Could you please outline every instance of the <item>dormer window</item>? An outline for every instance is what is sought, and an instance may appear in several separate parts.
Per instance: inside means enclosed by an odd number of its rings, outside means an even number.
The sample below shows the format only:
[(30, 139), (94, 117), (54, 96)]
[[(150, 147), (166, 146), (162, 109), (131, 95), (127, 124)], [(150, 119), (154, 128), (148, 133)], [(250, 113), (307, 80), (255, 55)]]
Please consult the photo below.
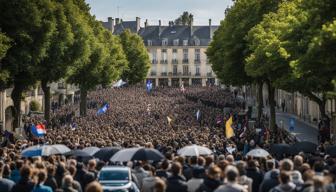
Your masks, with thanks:
[(147, 42), (148, 46), (152, 46), (152, 40), (147, 40)]
[(187, 46), (188, 44), (188, 40), (183, 40), (183, 46)]
[(195, 46), (199, 46), (200, 44), (200, 40), (198, 39), (196, 39), (194, 40)]
[(168, 39), (163, 39), (162, 42), (162, 46), (167, 46), (168, 44)]
[(175, 46), (178, 46), (179, 44), (179, 39), (175, 39), (173, 42), (174, 47)]

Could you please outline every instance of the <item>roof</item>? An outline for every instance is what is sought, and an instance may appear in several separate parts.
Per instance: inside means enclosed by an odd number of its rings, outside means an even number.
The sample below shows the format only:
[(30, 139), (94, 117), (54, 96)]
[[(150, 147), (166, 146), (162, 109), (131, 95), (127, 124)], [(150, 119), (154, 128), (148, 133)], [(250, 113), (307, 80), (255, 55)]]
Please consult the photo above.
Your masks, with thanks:
[(106, 166), (102, 168), (101, 171), (110, 171), (114, 170), (115, 172), (115, 170), (124, 171), (128, 171), (131, 169), (129, 167), (121, 166)]
[[(187, 41), (189, 46), (197, 45), (202, 46), (208, 46), (211, 41), (213, 34), (218, 28), (220, 26), (183, 26), (179, 25), (161, 26), (158, 25), (154, 26), (149, 26), (143, 27), (137, 32), (137, 21), (121, 21), (120, 23), (114, 26), (113, 34), (117, 35), (123, 32), (125, 30), (130, 28), (131, 32), (138, 33), (143, 39), (146, 46), (157, 46), (162, 46), (162, 41), (167, 41), (167, 46), (183, 46), (183, 41)], [(103, 26), (110, 29), (108, 22), (102, 22)], [(151, 45), (149, 44), (148, 40), (151, 40)]]

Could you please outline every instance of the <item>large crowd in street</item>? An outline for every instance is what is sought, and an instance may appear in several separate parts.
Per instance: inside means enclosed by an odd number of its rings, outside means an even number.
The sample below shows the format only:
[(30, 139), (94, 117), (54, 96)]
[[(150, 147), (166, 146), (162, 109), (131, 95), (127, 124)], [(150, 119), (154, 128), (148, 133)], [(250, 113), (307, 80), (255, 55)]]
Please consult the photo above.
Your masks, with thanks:
[[(44, 157), (23, 158), (20, 154), (23, 148), (37, 144), (63, 144), (72, 149), (81, 149), (93, 146), (100, 147), (118, 147), (123, 148), (138, 147), (155, 148), (164, 155), (165, 159), (159, 162), (143, 161), (129, 163), (126, 165), (132, 168), (132, 175), (137, 188), (144, 192), (201, 192), (206, 191), (227, 192), (285, 192), (298, 191), (313, 192), (317, 191), (326, 192), (336, 191), (336, 159), (328, 155), (302, 153), (286, 156), (275, 154), (261, 158), (254, 158), (246, 155), (248, 151), (258, 148), (269, 149), (271, 142), (284, 143), (293, 142), (285, 131), (279, 131), (275, 139), (269, 134), (267, 116), (263, 117), (259, 127), (255, 127), (250, 122), (246, 104), (240, 93), (222, 89), (218, 87), (202, 87), (187, 88), (183, 92), (178, 88), (156, 88), (149, 93), (142, 87), (114, 88), (96, 90), (89, 93), (87, 105), (87, 116), (79, 117), (79, 105), (78, 100), (62, 105), (53, 102), (51, 121), (47, 124), (47, 134), (42, 138), (34, 138), (26, 128), (28, 138), (6, 143), (6, 146), (0, 149), (0, 192), (48, 191), (82, 191), (95, 192), (102, 191), (101, 185), (97, 181), (97, 175), (101, 168), (111, 163), (100, 159), (87, 160), (68, 158), (62, 155), (55, 155)], [(190, 144), (195, 144), (207, 147), (213, 151), (213, 155), (186, 157), (177, 155), (177, 150)], [(233, 127), (236, 135), (228, 140), (225, 134), (225, 122), (232, 116), (234, 120)], [(27, 126), (32, 123), (43, 122), (42, 118), (37, 116), (25, 119)], [(104, 114), (96, 114), (100, 107), (108, 103), (110, 107)]]

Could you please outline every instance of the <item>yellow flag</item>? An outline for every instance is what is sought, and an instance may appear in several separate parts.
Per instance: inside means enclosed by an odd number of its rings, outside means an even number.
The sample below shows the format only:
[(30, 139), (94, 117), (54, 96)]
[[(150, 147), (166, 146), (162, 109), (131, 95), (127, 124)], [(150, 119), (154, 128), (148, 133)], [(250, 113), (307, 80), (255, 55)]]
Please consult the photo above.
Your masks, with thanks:
[(167, 120), (169, 125), (171, 125), (171, 123), (172, 119), (168, 116), (167, 115)]
[(232, 127), (233, 122), (232, 115), (226, 122), (226, 138), (230, 138), (234, 136), (234, 131)]

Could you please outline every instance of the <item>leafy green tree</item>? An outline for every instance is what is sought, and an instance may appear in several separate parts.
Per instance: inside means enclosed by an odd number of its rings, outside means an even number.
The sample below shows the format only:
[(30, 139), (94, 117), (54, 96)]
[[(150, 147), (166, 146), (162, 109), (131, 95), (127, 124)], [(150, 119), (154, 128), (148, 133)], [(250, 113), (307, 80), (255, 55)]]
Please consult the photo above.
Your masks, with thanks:
[(13, 0), (9, 1), (5, 0), (0, 0), (0, 25), (3, 31), (13, 42), (11, 47), (2, 61), (2, 69), (7, 70), (11, 78), (8, 79), (14, 87), (11, 96), (13, 100), (15, 109), (14, 113), (14, 127), (20, 127), (21, 107), (21, 100), (23, 96), (23, 92), (30, 86), (36, 82), (35, 66), (43, 59), (47, 56), (47, 51), (50, 45), (50, 40), (55, 29), (55, 23), (50, 14), (53, 12), (53, 3), (49, 0)]
[(185, 26), (190, 25), (192, 24), (193, 20), (194, 19), (192, 14), (186, 11), (184, 12), (183, 13), (183, 14), (176, 19), (175, 22), (176, 25), (181, 25)]
[(55, 8), (54, 12), (50, 13), (54, 18), (56, 22), (56, 29), (53, 34), (50, 41), (50, 45), (47, 51), (47, 56), (37, 64), (35, 74), (37, 75), (38, 79), (41, 83), (41, 86), (44, 93), (44, 116), (45, 120), (49, 121), (50, 117), (50, 98), (51, 96), (49, 83), (57, 81), (65, 77), (69, 68), (73, 64), (71, 61), (74, 59), (68, 54), (73, 45), (74, 41), (74, 36), (72, 32), (71, 25), (68, 20), (65, 14), (65, 8), (68, 8), (61, 3), (55, 2), (54, 6)]
[(9, 74), (7, 70), (3, 70), (2, 67), (1, 61), (3, 57), (5, 57), (6, 54), (8, 49), (11, 47), (11, 40), (4, 34), (0, 32), (0, 90), (2, 90), (6, 88), (6, 84), (8, 77), (9, 79)]
[(120, 34), (120, 37), (123, 49), (126, 55), (128, 62), (128, 68), (123, 71), (122, 78), (127, 81), (131, 84), (135, 84), (142, 81), (146, 78), (148, 71), (150, 67), (150, 60), (145, 46), (142, 39), (138, 34), (132, 33), (128, 30), (125, 30), (124, 32)]
[(215, 33), (213, 39), (207, 51), (207, 55), (212, 64), (212, 68), (222, 83), (236, 86), (245, 85), (254, 82), (258, 84), (258, 118), (259, 120), (262, 112), (262, 86), (265, 79), (262, 77), (254, 77), (246, 73), (245, 68), (245, 58), (249, 55), (250, 51), (248, 47), (248, 44), (245, 38), (250, 30), (252, 28), (260, 22), (265, 14), (276, 10), (279, 2), (278, 0), (239, 0), (235, 1), (234, 5), (226, 11), (225, 19), (221, 23), (219, 28)]

